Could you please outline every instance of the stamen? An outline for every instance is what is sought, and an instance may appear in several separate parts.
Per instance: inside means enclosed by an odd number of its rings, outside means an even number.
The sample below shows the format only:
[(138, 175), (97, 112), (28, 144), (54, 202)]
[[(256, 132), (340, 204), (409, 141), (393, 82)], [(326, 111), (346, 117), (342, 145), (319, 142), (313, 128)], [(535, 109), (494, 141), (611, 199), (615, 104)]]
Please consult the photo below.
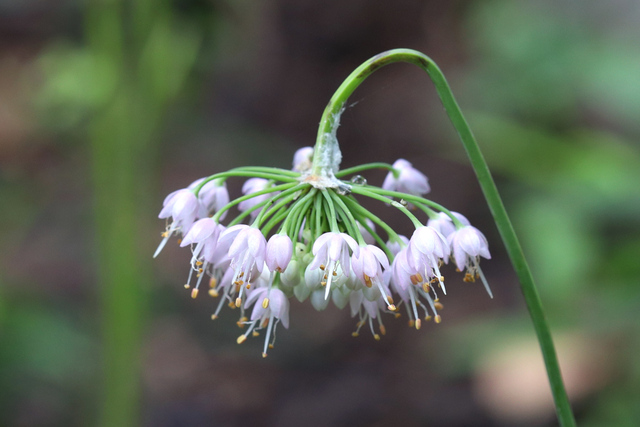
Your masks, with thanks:
[(486, 290), (490, 297), (491, 298), (493, 299), (493, 295), (488, 283), (482, 271), (478, 265), (476, 263), (478, 273)]
[(267, 309), (269, 305), (269, 298), (264, 298), (262, 302), (262, 307), (265, 309)]
[(211, 290), (210, 288), (208, 292), (211, 297), (215, 298), (219, 296), (219, 294), (217, 290), (213, 288)]
[(198, 295), (198, 288), (194, 288), (193, 290), (192, 288), (191, 297), (192, 299), (196, 299)]
[(263, 351), (263, 357), (266, 357), (267, 353), (269, 337), (270, 337), (273, 325), (274, 316), (270, 316), (268, 320), (268, 324)]

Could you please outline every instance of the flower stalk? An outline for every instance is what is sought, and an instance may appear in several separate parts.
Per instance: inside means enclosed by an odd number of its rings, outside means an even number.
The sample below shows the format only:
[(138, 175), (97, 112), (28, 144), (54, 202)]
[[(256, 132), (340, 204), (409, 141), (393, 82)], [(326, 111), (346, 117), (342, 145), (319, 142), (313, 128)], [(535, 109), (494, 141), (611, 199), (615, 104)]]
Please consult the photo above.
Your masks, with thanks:
[(326, 146), (335, 142), (326, 135), (335, 135), (335, 117), (339, 115), (348, 98), (365, 79), (378, 69), (386, 65), (397, 62), (407, 62), (418, 66), (428, 74), (434, 84), (446, 112), (462, 141), (517, 276), (530, 314), (543, 356), (556, 408), (558, 418), (562, 426), (575, 426), (575, 421), (561, 375), (555, 348), (538, 293), (532, 275), (517, 237), (491, 174), (473, 134), (459, 107), (443, 74), (433, 60), (418, 51), (407, 49), (395, 49), (378, 54), (362, 64), (347, 77), (332, 97), (323, 114), (316, 143), (317, 149), (330, 151)]

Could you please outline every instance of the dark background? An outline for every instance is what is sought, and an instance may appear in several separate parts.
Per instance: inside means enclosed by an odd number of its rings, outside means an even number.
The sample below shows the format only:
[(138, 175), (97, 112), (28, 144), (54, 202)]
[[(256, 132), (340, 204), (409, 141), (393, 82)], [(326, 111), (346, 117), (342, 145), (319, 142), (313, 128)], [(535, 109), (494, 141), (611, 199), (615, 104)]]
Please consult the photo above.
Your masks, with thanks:
[[(151, 426), (548, 426), (556, 423), (541, 358), (518, 285), (472, 170), (427, 76), (416, 67), (400, 63), (379, 70), (354, 93), (339, 130), (344, 166), (406, 158), (430, 177), (431, 199), (465, 215), (488, 236), (493, 259), (482, 264), (495, 296), (491, 301), (479, 284), (471, 285), (450, 273), (442, 323), (409, 330), (404, 319), (386, 319), (387, 335), (378, 343), (366, 331), (352, 339), (356, 321), (331, 305), (324, 313), (292, 300), (290, 330), (279, 329), (276, 347), (262, 360), (260, 339), (237, 346), (236, 314), (227, 310), (216, 323), (208, 319), (216, 304), (205, 296), (193, 301), (182, 287), (188, 271), (188, 253), (172, 242), (156, 260), (150, 260), (165, 223), (157, 218), (164, 196), (200, 177), (244, 165), (290, 167), (294, 149), (314, 143), (320, 116), (333, 91), (357, 65), (379, 52), (398, 47), (418, 49), (433, 58), (444, 71), (488, 161), (531, 264), (554, 336), (567, 386), (580, 426), (634, 426), (639, 424), (640, 278), (640, 168), (638, 140), (640, 133), (640, 2), (634, 0), (528, 1), (386, 1), (230, 0), (134, 1), (0, 1), (0, 426), (146, 425)], [(111, 359), (125, 360), (125, 370), (111, 367), (132, 382), (125, 397), (104, 374)], [(372, 205), (395, 229), (409, 234), (411, 225), (393, 209)], [(111, 330), (131, 330), (129, 338), (103, 341)], [(385, 173), (370, 172), (367, 180), (380, 184)], [(229, 189), (237, 195), (243, 182), (231, 180)]]

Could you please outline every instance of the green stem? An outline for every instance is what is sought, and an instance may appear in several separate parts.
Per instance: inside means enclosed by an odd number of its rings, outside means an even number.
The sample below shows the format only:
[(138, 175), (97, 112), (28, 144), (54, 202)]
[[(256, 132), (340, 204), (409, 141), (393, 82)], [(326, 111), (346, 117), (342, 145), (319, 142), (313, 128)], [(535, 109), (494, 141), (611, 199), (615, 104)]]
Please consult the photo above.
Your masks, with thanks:
[(334, 175), (339, 178), (367, 170), (374, 169), (383, 169), (393, 171), (396, 176), (398, 172), (394, 169), (392, 165), (385, 163), (377, 162), (375, 163), (371, 163), (340, 170), (339, 172)]
[(381, 67), (396, 62), (407, 62), (418, 66), (428, 74), (434, 84), (443, 105), (464, 146), (492, 214), (520, 283), (522, 292), (526, 302), (542, 352), (556, 408), (557, 416), (562, 426), (575, 426), (575, 421), (563, 382), (553, 341), (533, 278), (514, 230), (492, 177), (478, 145), (462, 113), (443, 74), (436, 64), (428, 57), (420, 52), (408, 49), (394, 49), (377, 55), (362, 64), (345, 80), (332, 97), (322, 116), (315, 151), (319, 151), (328, 140), (323, 136), (335, 132), (334, 123), (349, 96), (368, 76)]

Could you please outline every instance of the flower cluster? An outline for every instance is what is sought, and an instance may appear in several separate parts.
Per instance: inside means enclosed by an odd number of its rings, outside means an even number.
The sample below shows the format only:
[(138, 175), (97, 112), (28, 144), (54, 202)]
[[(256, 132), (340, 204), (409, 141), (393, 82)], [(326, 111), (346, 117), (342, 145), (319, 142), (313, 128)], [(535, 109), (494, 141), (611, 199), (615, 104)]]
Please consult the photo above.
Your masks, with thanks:
[[(181, 236), (180, 246), (191, 246), (190, 272), (185, 287), (190, 289), (193, 298), (197, 298), (203, 279), (207, 277), (209, 295), (219, 300), (212, 316), (216, 320), (224, 306), (240, 311), (238, 325), (245, 330), (236, 340), (240, 343), (264, 330), (263, 357), (273, 345), (276, 325), (289, 326), (289, 300), (294, 297), (301, 302), (308, 300), (316, 310), (324, 310), (331, 301), (339, 308), (350, 307), (351, 315), (358, 318), (355, 337), (363, 326), (368, 326), (377, 341), (385, 332), (382, 315), (387, 312), (398, 318), (403, 306), (412, 328), (420, 329), (422, 320), (442, 321), (438, 311), (442, 309), (439, 295), (447, 293), (441, 268), (451, 261), (464, 275), (464, 281), (481, 280), (490, 296), (491, 292), (479, 264), (480, 257), (490, 258), (487, 240), (463, 215), (450, 211), (423, 197), (430, 189), (426, 176), (402, 158), (391, 165), (377, 163), (344, 170), (319, 178), (314, 172), (314, 149), (306, 146), (295, 154), (292, 170), (258, 167), (239, 168), (198, 180), (166, 197), (159, 217), (167, 219), (167, 226), (154, 257), (158, 255), (172, 234)], [(395, 233), (392, 228), (358, 202), (357, 197), (369, 197), (391, 205), (405, 214), (416, 228), (410, 238)], [(358, 173), (375, 167), (385, 167), (389, 172), (381, 187), (370, 185)], [(241, 196), (231, 201), (225, 183), (229, 177), (246, 177)], [(419, 220), (416, 214), (425, 215), (427, 222)], [(345, 176), (352, 176), (352, 180), (342, 181)], [(229, 220), (230, 211), (237, 214)]]

